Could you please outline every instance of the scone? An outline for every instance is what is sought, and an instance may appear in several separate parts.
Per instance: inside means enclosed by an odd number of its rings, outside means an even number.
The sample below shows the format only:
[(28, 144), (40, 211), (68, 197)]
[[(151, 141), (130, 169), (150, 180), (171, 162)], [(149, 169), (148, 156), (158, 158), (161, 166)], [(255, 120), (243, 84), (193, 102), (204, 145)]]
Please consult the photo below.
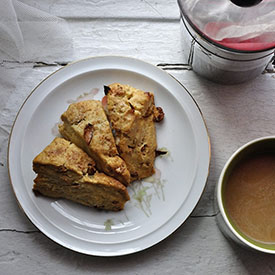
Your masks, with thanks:
[(114, 130), (116, 143), (120, 156), (124, 159), (131, 174), (131, 181), (148, 177), (154, 174), (154, 162), (156, 155), (157, 144), (156, 139), (156, 132), (154, 122), (162, 121), (164, 114), (160, 107), (155, 107), (153, 93), (147, 92), (133, 88), (131, 86), (115, 83), (104, 87), (107, 100), (106, 112), (112, 128)]
[(63, 124), (59, 126), (60, 133), (67, 139), (74, 143), (81, 148), (91, 157), (95, 160), (97, 168), (108, 175), (115, 178), (127, 186), (130, 181), (130, 174), (124, 161), (119, 155), (116, 147), (114, 138), (107, 118), (100, 101), (94, 100), (88, 100), (71, 104), (61, 117)]
[(97, 171), (95, 167), (95, 162), (82, 150), (72, 143), (62, 138), (55, 138), (33, 161), (33, 170), (38, 174), (34, 181), (33, 190), (36, 194), (40, 194), (54, 198), (65, 198), (81, 204), (107, 210), (116, 211), (123, 209), (125, 203), (129, 200), (129, 196), (126, 187), (117, 180)]

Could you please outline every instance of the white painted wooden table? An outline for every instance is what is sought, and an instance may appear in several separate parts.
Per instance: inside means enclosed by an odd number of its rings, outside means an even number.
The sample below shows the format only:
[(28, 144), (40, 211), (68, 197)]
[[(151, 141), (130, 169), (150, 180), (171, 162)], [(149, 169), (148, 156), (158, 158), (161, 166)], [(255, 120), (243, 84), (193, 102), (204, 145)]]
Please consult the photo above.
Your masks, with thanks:
[[(231, 86), (219, 85), (200, 78), (185, 65), (180, 35), (179, 12), (176, 0), (137, 0), (119, 1), (107, 0), (97, 1), (71, 0), (67, 1), (59, 0), (25, 0), (23, 1), (52, 14), (66, 19), (71, 31), (74, 53), (70, 60), (60, 60), (55, 57), (21, 63), (10, 59), (4, 55), (0, 55), (0, 199), (0, 274), (153, 274), (275, 274), (275, 257), (271, 255), (261, 254), (248, 251), (225, 239), (216, 225), (215, 212), (213, 205), (214, 189), (223, 166), (228, 158), (239, 146), (257, 137), (275, 134), (275, 73), (270, 70), (249, 83)], [(127, 256), (112, 258), (102, 258), (83, 255), (63, 248), (46, 237), (35, 228), (24, 215), (17, 203), (9, 182), (7, 163), (7, 149), (8, 139), (12, 124), (23, 101), (34, 87), (49, 74), (69, 62), (90, 56), (110, 54), (135, 57), (152, 63), (167, 71), (179, 80), (191, 93), (201, 108), (209, 130), (212, 148), (212, 155), (210, 173), (206, 189), (197, 207), (185, 223), (172, 235), (160, 243), (142, 252)]]

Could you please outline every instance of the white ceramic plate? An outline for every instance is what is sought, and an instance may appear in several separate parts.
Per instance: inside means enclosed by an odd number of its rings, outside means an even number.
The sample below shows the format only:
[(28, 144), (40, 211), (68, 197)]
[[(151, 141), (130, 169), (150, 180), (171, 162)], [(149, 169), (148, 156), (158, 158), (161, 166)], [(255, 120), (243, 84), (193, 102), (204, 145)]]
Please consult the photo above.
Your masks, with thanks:
[[(167, 73), (156, 67), (142, 61), (130, 58), (109, 56), (91, 58), (73, 63), (55, 72), (38, 85), (25, 102), (18, 114), (10, 137), (9, 150), (9, 172), (14, 191), (20, 205), (28, 217), (37, 228), (54, 241), (70, 249), (86, 254), (104, 256), (113, 256), (129, 254), (145, 249), (159, 242), (176, 230), (187, 218), (193, 210), (202, 194), (207, 180), (210, 158), (210, 148), (207, 130), (203, 119), (198, 107), (186, 89)], [(114, 82), (118, 82), (130, 85), (146, 91), (154, 91), (156, 104), (162, 107), (165, 113), (165, 120), (157, 125), (157, 131), (158, 147), (166, 147), (170, 155), (156, 160), (157, 174), (151, 179), (134, 183), (128, 188), (131, 199), (125, 206), (124, 210), (117, 213), (102, 211), (76, 204), (66, 200), (59, 200), (35, 196), (32, 191), (33, 180), (36, 174), (32, 171), (32, 159), (47, 146), (58, 133), (56, 127), (61, 115), (72, 101), (91, 98), (100, 99), (104, 96), (103, 86)]]

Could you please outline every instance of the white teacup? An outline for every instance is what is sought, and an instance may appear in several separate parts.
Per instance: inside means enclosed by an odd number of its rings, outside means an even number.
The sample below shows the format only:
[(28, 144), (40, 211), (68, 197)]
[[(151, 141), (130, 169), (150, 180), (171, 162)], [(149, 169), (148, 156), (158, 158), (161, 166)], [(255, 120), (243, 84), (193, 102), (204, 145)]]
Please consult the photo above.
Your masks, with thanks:
[[(265, 137), (254, 140), (244, 145), (235, 152), (229, 159), (225, 165), (222, 171), (216, 188), (215, 205), (218, 211), (217, 219), (219, 227), (224, 234), (243, 246), (259, 251), (272, 254), (275, 254), (275, 242), (265, 242), (258, 239), (258, 241), (245, 233), (240, 228), (232, 218), (229, 208), (227, 209), (225, 205), (226, 204), (225, 197), (225, 187), (231, 177), (233, 172), (237, 170), (236, 167), (240, 167), (240, 164), (253, 158), (257, 154), (274, 154), (274, 159), (275, 157), (275, 136), (268, 136), (270, 137)], [(275, 226), (272, 230), (272, 235), (275, 230)], [(275, 212), (272, 216), (274, 222), (274, 218)], [(275, 189), (275, 183), (274, 186)], [(228, 199), (228, 193), (227, 196)], [(275, 199), (274, 202), (275, 205)]]

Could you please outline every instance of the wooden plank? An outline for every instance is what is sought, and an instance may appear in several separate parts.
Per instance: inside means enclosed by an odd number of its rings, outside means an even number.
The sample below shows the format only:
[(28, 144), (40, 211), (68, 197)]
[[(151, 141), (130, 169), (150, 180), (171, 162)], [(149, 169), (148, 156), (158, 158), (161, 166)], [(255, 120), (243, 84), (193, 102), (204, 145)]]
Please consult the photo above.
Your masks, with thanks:
[(107, 22), (96, 21), (92, 22), (75, 22), (70, 26), (73, 33), (73, 43), (75, 50), (75, 58), (77, 59), (86, 57), (92, 55), (118, 55), (129, 56), (142, 59), (149, 62), (156, 64), (165, 62), (170, 63), (176, 63), (180, 62), (184, 59), (180, 36), (179, 22), (165, 24), (158, 22), (129, 22), (113, 21)]
[(0, 256), (1, 273), (6, 275), (23, 274), (33, 275), (41, 274), (125, 274), (232, 274), (274, 274), (275, 267), (275, 263), (273, 255), (258, 254), (244, 249), (226, 240), (219, 230), (215, 222), (215, 218), (191, 218), (173, 234), (169, 238), (149, 249), (139, 253), (122, 257), (107, 258), (97, 257), (92, 257), (76, 253), (57, 245), (40, 233), (25, 233), (4, 231), (0, 232), (1, 251)]
[[(49, 63), (56, 62), (66, 63), (91, 56), (114, 55), (118, 55), (129, 56), (145, 60), (154, 64), (163, 63), (184, 63), (183, 51), (183, 47), (181, 43), (181, 37), (179, 21), (171, 22), (167, 23), (154, 21), (143, 22), (106, 20), (107, 21), (95, 20), (91, 21), (87, 20), (69, 20), (68, 25), (71, 32), (73, 51), (72, 56), (62, 56), (62, 40), (59, 48), (53, 48), (47, 57), (44, 52), (39, 56), (32, 56), (27, 61), (45, 62)], [(13, 60), (5, 55), (0, 50), (0, 60)]]
[(91, 1), (75, 0), (25, 0), (20, 0), (23, 2), (34, 7), (38, 8), (57, 16), (65, 18), (76, 18), (80, 17), (85, 18), (117, 18), (146, 19), (150, 18), (171, 19), (179, 18), (179, 9), (176, 0), (157, 0), (159, 1), (151, 0), (122, 0), (118, 1), (106, 0), (95, 0)]
[(219, 178), (222, 169), (227, 160), (239, 147), (253, 139), (264, 136), (275, 135), (275, 125), (273, 116), (275, 101), (275, 74), (269, 73), (263, 74), (251, 81), (242, 84), (234, 85), (222, 85), (211, 82), (198, 76), (192, 71), (170, 71), (170, 73), (182, 83), (187, 88), (198, 104), (205, 119), (208, 128), (212, 149), (210, 172), (206, 189), (193, 215), (215, 215), (216, 212), (213, 206), (214, 194), (214, 190)]
[(27, 64), (10, 63), (0, 66), (0, 86), (1, 94), (0, 109), (1, 113), (0, 120), (0, 197), (1, 204), (0, 213), (0, 229), (10, 228), (14, 229), (15, 228), (19, 230), (33, 230), (34, 228), (32, 225), (24, 215), (17, 203), (10, 184), (9, 180), (7, 162), (7, 151), (9, 134), (16, 115), (20, 107), (33, 88), (44, 78), (49, 74), (57, 69), (57, 67), (45, 67), (32, 69), (33, 64)]

